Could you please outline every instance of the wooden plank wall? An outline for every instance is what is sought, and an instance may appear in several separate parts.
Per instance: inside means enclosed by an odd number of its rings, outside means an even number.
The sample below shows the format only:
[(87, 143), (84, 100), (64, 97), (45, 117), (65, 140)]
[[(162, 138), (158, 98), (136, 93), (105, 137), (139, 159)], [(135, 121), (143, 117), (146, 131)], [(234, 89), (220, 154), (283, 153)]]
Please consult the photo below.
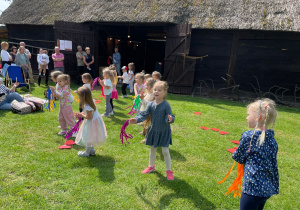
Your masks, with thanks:
[[(294, 89), (295, 84), (300, 84), (300, 33), (290, 32), (239, 30), (238, 44), (236, 48), (236, 59), (233, 74), (236, 83), (241, 85), (241, 89), (247, 90), (251, 89), (249, 83), (256, 84), (254, 76), (258, 77), (262, 90), (266, 91), (274, 85), (282, 86), (291, 90), (290, 95)], [(194, 85), (197, 85), (199, 80), (213, 79), (218, 87), (227, 85), (221, 77), (226, 78), (232, 53), (231, 49), (235, 30), (204, 30), (194, 29), (192, 32), (191, 48), (190, 55), (195, 56), (202, 56), (207, 54), (209, 57), (196, 61)]]
[(263, 91), (267, 91), (271, 86), (276, 85), (281, 86), (293, 90), (296, 83), (300, 84), (300, 33), (286, 32), (260, 31), (240, 31), (236, 65), (234, 75), (236, 82), (241, 84), (243, 88), (247, 88), (244, 84), (248, 82), (255, 83), (253, 75), (257, 76), (262, 87)]
[[(32, 68), (34, 74), (38, 74), (38, 69), (37, 58), (36, 56), (38, 52), (38, 47), (43, 48), (54, 49), (55, 44), (54, 39), (54, 35), (53, 26), (47, 26), (25, 25), (6, 25), (8, 30), (9, 41), (18, 43), (22, 41), (24, 41), (26, 45), (36, 46), (37, 48), (28, 47), (32, 54), (31, 63)], [(53, 69), (53, 63), (50, 58), (49, 69)], [(53, 51), (48, 52), (49, 57), (50, 56), (52, 55)], [(14, 46), (19, 47), (19, 44), (13, 44)], [(12, 46), (12, 44), (10, 44), (10, 49)]]
[[(93, 24), (87, 23), (76, 23), (60, 21), (55, 21), (54, 30), (55, 36), (55, 40), (59, 39), (62, 40), (68, 40), (72, 41), (72, 51), (62, 51), (63, 55), (64, 53), (65, 61), (64, 59), (65, 72), (74, 78), (78, 77), (77, 66), (77, 60), (76, 58), (77, 46), (80, 45), (82, 46), (83, 50), (87, 47), (90, 47), (91, 51), (90, 53), (94, 55), (94, 59), (98, 57), (98, 36), (93, 28), (92, 29)], [(96, 76), (98, 76), (98, 70), (99, 68), (98, 59), (95, 59), (95, 64), (94, 62)]]
[(228, 31), (214, 30), (203, 30), (193, 29), (192, 32), (190, 52), (190, 56), (200, 57), (205, 55), (209, 56), (201, 60), (197, 60), (195, 68), (194, 85), (198, 85), (198, 80), (203, 80), (212, 79), (216, 83), (220, 83), (223, 85), (224, 80), (220, 77), (225, 77), (228, 70), (229, 65), (232, 42), (233, 35), (234, 31), (226, 30)]

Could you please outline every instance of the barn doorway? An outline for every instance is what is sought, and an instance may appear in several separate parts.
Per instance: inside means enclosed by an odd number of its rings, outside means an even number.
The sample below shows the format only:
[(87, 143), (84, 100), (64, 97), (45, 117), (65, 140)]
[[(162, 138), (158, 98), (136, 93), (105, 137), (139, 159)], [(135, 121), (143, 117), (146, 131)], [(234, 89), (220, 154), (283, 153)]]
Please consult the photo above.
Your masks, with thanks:
[(118, 46), (121, 57), (121, 66), (126, 66), (131, 62), (135, 63), (136, 72), (141, 72), (143, 69), (147, 73), (151, 74), (154, 70), (160, 71), (163, 75), (163, 66), (165, 54), (166, 36), (165, 27), (163, 26), (130, 25), (118, 24), (100, 24), (100, 22), (97, 26), (99, 44), (98, 48), (99, 50), (98, 54), (99, 66), (108, 66), (109, 57), (114, 53), (114, 48)]

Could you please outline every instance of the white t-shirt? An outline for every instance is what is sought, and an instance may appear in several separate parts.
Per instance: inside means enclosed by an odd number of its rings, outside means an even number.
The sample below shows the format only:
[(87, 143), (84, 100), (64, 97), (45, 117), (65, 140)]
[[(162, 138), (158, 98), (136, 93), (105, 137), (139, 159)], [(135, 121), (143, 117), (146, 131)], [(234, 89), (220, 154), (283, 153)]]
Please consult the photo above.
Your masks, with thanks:
[(83, 86), (85, 86), (89, 88), (91, 91), (91, 86), (88, 82), (87, 84), (83, 84)]
[(1, 57), (2, 61), (9, 61), (9, 60), (11, 57), (7, 51), (5, 50), (1, 50)]
[[(40, 65), (44, 65), (43, 61), (44, 61), (48, 64), (49, 62), (49, 56), (43, 53), (44, 54), (39, 54), (37, 55), (38, 67), (40, 70)], [(48, 65), (47, 65), (46, 69), (48, 69)]]
[[(134, 81), (134, 74), (132, 70), (129, 70), (129, 76), (130, 82)], [(132, 79), (131, 77), (132, 75)], [(130, 78), (131, 78), (131, 79), (130, 80)]]
[(104, 81), (104, 85), (107, 86), (111, 87), (109, 89), (105, 88), (103, 88), (104, 90), (104, 95), (108, 95), (112, 93), (113, 87), (112, 89), (112, 84), (110, 79), (105, 79)]
[(129, 84), (129, 81), (130, 77), (127, 72), (124, 72), (122, 76), (123, 78), (123, 83), (128, 84)]

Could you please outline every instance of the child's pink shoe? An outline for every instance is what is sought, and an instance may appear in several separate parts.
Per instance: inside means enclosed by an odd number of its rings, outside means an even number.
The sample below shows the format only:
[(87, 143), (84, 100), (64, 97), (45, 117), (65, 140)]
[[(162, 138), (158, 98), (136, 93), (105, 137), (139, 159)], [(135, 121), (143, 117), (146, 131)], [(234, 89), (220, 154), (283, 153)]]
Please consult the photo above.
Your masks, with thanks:
[(169, 170), (166, 171), (167, 175), (167, 179), (170, 180), (174, 180), (173, 171)]
[(145, 170), (142, 171), (143, 174), (147, 174), (155, 171), (155, 166), (153, 167), (148, 166)]

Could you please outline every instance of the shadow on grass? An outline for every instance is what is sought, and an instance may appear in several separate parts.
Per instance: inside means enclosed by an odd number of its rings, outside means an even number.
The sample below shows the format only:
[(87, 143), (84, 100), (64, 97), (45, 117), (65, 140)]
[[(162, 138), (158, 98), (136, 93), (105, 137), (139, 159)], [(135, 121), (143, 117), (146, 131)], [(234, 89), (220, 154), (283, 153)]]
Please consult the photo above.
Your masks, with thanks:
[[(169, 148), (171, 159), (172, 160), (180, 161), (182, 162), (186, 161), (186, 158), (181, 154), (175, 150), (173, 150)], [(160, 158), (163, 162), (164, 160), (164, 154), (163, 156), (162, 151), (160, 147), (159, 149), (158, 147), (157, 152), (160, 156)]]
[(98, 169), (99, 171), (99, 179), (100, 179), (104, 182), (112, 182), (115, 180), (114, 171), (115, 164), (115, 160), (113, 157), (109, 156), (104, 156), (98, 155), (96, 152), (96, 156), (92, 156), (88, 158), (88, 163), (90, 167), (94, 167)]
[(114, 100), (113, 103), (122, 104), (123, 105), (128, 104), (126, 102), (118, 99), (119, 100)]
[(163, 195), (159, 200), (159, 202), (156, 206), (153, 202), (145, 198), (146, 191), (147, 189), (142, 185), (140, 189), (137, 187), (135, 187), (136, 192), (139, 197), (144, 201), (146, 205), (150, 206), (151, 208), (164, 209), (168, 207), (173, 199), (178, 199), (183, 198), (188, 199), (194, 203), (195, 208), (200, 209), (214, 209), (216, 208), (214, 204), (210, 201), (200, 194), (198, 190), (190, 185), (184, 180), (176, 178), (172, 181), (167, 180), (167, 178), (160, 173), (159, 172), (155, 172), (155, 173), (159, 179), (158, 181), (159, 185), (167, 187), (172, 190), (173, 190), (173, 192), (168, 194)]

